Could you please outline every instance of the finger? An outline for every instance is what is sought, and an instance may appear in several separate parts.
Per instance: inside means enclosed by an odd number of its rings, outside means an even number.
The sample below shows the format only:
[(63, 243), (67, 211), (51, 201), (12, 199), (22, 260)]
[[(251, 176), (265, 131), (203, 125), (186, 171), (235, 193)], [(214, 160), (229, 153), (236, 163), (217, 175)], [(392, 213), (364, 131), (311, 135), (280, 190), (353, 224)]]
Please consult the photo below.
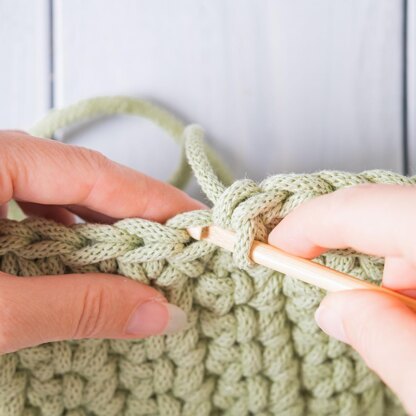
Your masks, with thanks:
[(108, 224), (112, 224), (117, 221), (117, 218), (111, 217), (82, 206), (72, 205), (67, 205), (66, 208), (71, 212), (80, 218), (88, 222), (97, 223)]
[(19, 205), (24, 213), (29, 216), (33, 216), (45, 218), (50, 219), (63, 224), (68, 225), (74, 224), (76, 220), (75, 216), (65, 208), (60, 206), (46, 205), (32, 203), (20, 201)]
[(332, 293), (323, 300), (315, 315), (319, 326), (330, 335), (353, 346), (364, 359), (368, 366), (374, 370), (393, 390), (401, 399), (407, 410), (411, 414), (416, 414), (416, 398), (414, 384), (414, 376), (416, 372), (416, 316), (410, 309), (394, 298), (366, 290), (352, 290)]
[(47, 218), (61, 223), (66, 225), (70, 225), (76, 223), (76, 216), (88, 222), (97, 223), (113, 224), (117, 219), (100, 213), (81, 206), (73, 205), (67, 205), (63, 206), (57, 205), (46, 205), (24, 202), (20, 201), (19, 205), (26, 215)]
[(34, 277), (17, 277), (0, 273), (0, 353), (5, 353), (46, 342), (60, 340), (86, 338), (138, 338), (165, 333), (171, 333), (183, 328), (186, 323), (186, 314), (176, 306), (167, 303), (164, 297), (151, 287), (120, 276), (95, 274)]
[(2, 205), (0, 205), (0, 218), (4, 218), (7, 217), (8, 209), (8, 204), (6, 203)]
[(0, 155), (0, 203), (6, 202), (14, 196), (16, 200), (33, 202), (38, 204), (67, 205), (81, 205), (110, 217), (119, 218), (138, 216), (157, 221), (163, 221), (180, 212), (203, 208), (202, 204), (194, 200), (178, 189), (111, 161), (99, 153), (91, 150), (54, 141), (35, 138), (17, 133), (12, 133), (2, 138), (2, 151)]
[(379, 256), (403, 257), (414, 265), (416, 260), (413, 237), (416, 231), (416, 217), (414, 213), (414, 207), (416, 203), (416, 186), (380, 185), (359, 185), (334, 192), (311, 200), (300, 206), (287, 216), (281, 222), (269, 235), (269, 243), (297, 255), (311, 258), (321, 254), (329, 248), (345, 248), (350, 247), (358, 251)]
[[(416, 268), (413, 264), (406, 260), (400, 257), (386, 257), (385, 262), (383, 273), (383, 286), (396, 290), (402, 291), (411, 288), (415, 289), (416, 275)], [(410, 294), (410, 292), (409, 295), (414, 296)]]

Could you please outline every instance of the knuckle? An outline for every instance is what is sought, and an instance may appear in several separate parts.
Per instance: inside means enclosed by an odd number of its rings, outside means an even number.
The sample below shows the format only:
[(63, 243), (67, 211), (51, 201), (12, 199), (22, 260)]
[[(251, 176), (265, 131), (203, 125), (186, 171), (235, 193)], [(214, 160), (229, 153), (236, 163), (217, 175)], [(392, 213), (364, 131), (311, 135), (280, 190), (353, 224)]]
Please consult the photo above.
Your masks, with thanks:
[(99, 184), (105, 180), (107, 173), (112, 171), (111, 166), (113, 162), (100, 152), (95, 150), (82, 147), (74, 147), (76, 162), (81, 164), (87, 172), (92, 172), (92, 174), (87, 175), (83, 184), (84, 188), (82, 200), (82, 203), (87, 204), (90, 199), (94, 197), (98, 188)]
[(75, 327), (72, 338), (76, 339), (85, 338), (91, 338), (99, 336), (105, 326), (104, 308), (106, 295), (104, 289), (90, 285), (86, 287), (82, 296), (78, 312), (75, 323)]
[(104, 155), (100, 152), (96, 150), (83, 147), (75, 147), (78, 154), (77, 156), (84, 160), (85, 164), (90, 166), (94, 170), (100, 170), (106, 167), (111, 163), (109, 159)]
[(15, 130), (0, 132), (0, 138), (2, 142), (2, 151), (0, 155), (0, 186), (2, 190), (3, 199), (0, 203), (4, 203), (12, 198), (15, 187), (30, 183), (30, 179), (33, 178), (33, 171), (36, 167), (36, 161), (40, 153), (44, 144), (43, 140), (31, 136), (23, 132)]
[[(0, 203), (8, 202), (13, 196), (13, 181), (19, 165), (19, 154), (24, 153), (22, 150), (23, 145), (22, 140), (16, 137), (12, 137), (7, 134), (5, 138), (1, 137), (2, 141), (2, 151), (0, 155), (0, 186), (2, 190), (2, 199)], [(22, 163), (21, 173), (25, 174), (25, 163)]]

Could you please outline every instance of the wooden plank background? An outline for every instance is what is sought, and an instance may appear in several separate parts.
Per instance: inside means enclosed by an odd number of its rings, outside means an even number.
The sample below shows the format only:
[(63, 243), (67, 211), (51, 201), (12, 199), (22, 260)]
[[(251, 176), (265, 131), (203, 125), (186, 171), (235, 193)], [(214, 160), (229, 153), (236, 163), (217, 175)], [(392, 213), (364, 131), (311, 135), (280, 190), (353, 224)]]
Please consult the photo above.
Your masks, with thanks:
[[(221, 154), (236, 176), (260, 179), (272, 173), (339, 169), (356, 171), (373, 168), (384, 168), (402, 172), (404, 168), (402, 84), (403, 78), (403, 0), (356, 0), (344, 1), (322, 0), (266, 0), (259, 2), (248, 0), (153, 0), (56, 0), (31, 2), (0, 0), (0, 12), (8, 23), (0, 25), (0, 53), (3, 73), (0, 79), (0, 127), (25, 127), (37, 119), (51, 101), (60, 107), (94, 95), (125, 94), (149, 99), (166, 106), (189, 122), (197, 122), (205, 127), (209, 141)], [(166, 178), (175, 167), (178, 151), (169, 138), (145, 121), (118, 117), (66, 136), (64, 140), (98, 149), (114, 159), (160, 178)], [(414, 117), (409, 125), (409, 153), (415, 150)], [(54, 69), (53, 83), (49, 82), (50, 66)], [(412, 97), (416, 96), (415, 84), (410, 82)], [(409, 111), (415, 102), (409, 99)], [(18, 27), (11, 22), (18, 20)]]
[(416, 175), (416, 0), (408, 0), (408, 8), (407, 23), (408, 27), (407, 34), (407, 46), (408, 58), (407, 75), (408, 83), (407, 88), (408, 96), (407, 94), (408, 104), (408, 150), (409, 172), (414, 175)]
[(49, 66), (50, 62), (49, 35), (49, 2), (45, 0), (38, 0), (34, 2), (23, 0), (0, 0), (0, 129), (25, 129), (31, 126), (33, 122), (44, 115), (50, 105), (50, 77)]

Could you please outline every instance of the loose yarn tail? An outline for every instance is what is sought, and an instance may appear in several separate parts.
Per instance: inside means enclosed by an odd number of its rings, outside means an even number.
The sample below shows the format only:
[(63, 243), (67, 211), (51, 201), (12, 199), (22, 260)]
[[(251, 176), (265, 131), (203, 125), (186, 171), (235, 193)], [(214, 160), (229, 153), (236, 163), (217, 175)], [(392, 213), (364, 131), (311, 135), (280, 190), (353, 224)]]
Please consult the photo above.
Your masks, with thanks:
[[(39, 122), (29, 130), (29, 134), (45, 138), (52, 138), (55, 132), (74, 124), (93, 120), (93, 119), (121, 114), (139, 116), (150, 120), (169, 134), (182, 149), (179, 164), (169, 181), (173, 185), (182, 189), (186, 186), (191, 176), (191, 172), (185, 157), (183, 147), (184, 143), (183, 136), (185, 124), (171, 113), (163, 108), (147, 101), (129, 97), (119, 96), (112, 97), (99, 97), (83, 100), (77, 103), (61, 109), (54, 109)], [(204, 146), (210, 162), (215, 168), (219, 176), (226, 185), (232, 183), (232, 176), (218, 156), (206, 143)]]

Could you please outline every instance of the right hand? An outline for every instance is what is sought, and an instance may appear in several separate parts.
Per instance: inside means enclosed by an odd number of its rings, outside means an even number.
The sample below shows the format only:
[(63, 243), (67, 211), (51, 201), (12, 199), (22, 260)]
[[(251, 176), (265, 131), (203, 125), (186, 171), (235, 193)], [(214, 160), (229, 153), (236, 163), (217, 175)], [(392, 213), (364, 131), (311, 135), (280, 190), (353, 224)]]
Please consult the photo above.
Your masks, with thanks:
[[(311, 200), (300, 206), (281, 221), (269, 236), (269, 243), (293, 254), (307, 258), (316, 257), (329, 249), (344, 248), (352, 248), (358, 251), (386, 258), (382, 284), (391, 289), (400, 291), (409, 296), (416, 297), (416, 186), (380, 185), (359, 185), (334, 192)], [(323, 300), (315, 315), (318, 325), (328, 334), (353, 346), (373, 370), (395, 391), (410, 414), (416, 415), (416, 314), (400, 301), (385, 294), (369, 290), (349, 290), (328, 294)]]

